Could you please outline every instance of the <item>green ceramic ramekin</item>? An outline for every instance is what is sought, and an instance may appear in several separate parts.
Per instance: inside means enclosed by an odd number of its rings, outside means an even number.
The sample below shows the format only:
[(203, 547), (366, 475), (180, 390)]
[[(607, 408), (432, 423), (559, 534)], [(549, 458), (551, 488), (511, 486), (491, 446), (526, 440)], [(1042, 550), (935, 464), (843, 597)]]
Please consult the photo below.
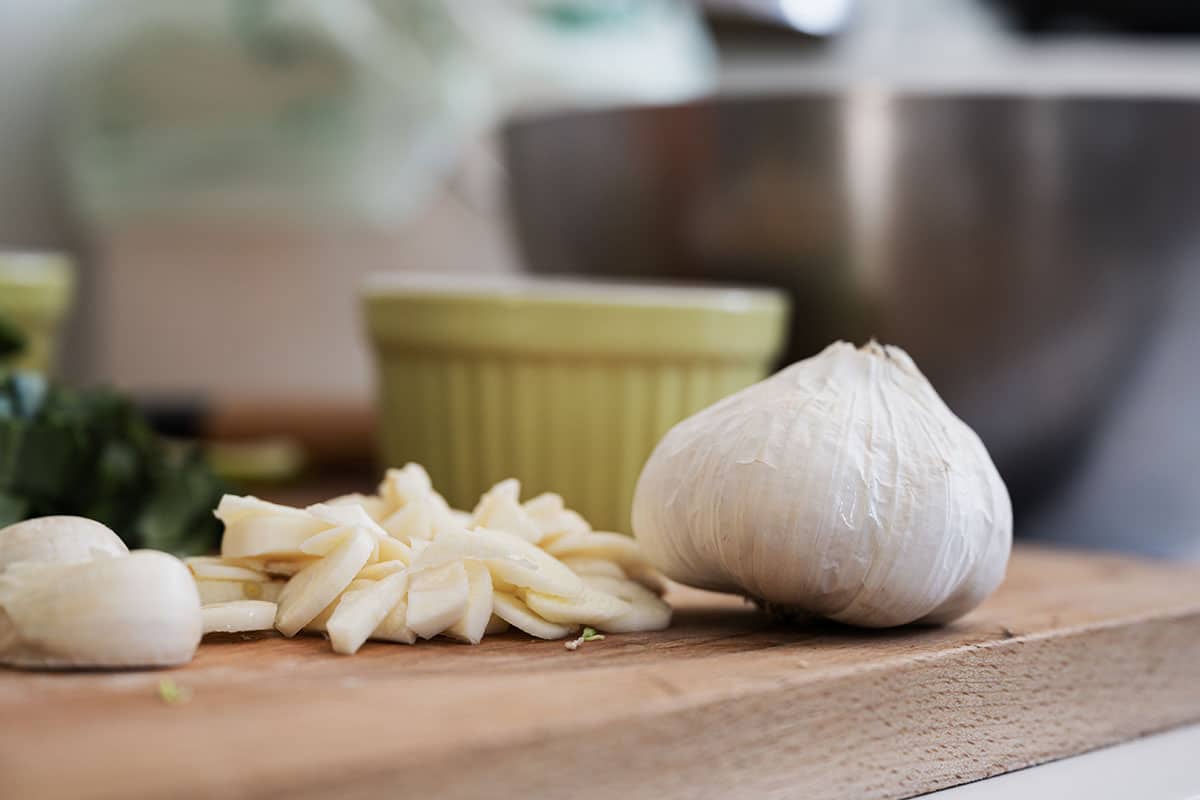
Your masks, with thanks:
[(25, 352), (10, 363), (18, 368), (50, 371), (53, 366), (59, 327), (70, 304), (73, 287), (72, 261), (66, 254), (46, 252), (0, 252), (0, 315), (17, 327), (27, 338)]
[(788, 309), (785, 296), (772, 290), (473, 277), (469, 280), (387, 273), (370, 279), (364, 293), (366, 320), (378, 364), (382, 454), (389, 465), (420, 461), (453, 506), (470, 509), (485, 489), (507, 476), (520, 478), (525, 497), (544, 491), (558, 492), (597, 528), (627, 531), (634, 486), (642, 464), (663, 434), (680, 419), (765, 376), (782, 345)]

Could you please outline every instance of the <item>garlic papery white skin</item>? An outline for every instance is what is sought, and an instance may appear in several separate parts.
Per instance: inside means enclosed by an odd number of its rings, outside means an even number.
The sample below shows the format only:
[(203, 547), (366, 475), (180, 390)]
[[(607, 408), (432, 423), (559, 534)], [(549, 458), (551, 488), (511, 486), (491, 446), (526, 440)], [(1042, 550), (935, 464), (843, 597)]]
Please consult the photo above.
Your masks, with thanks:
[(723, 400), (674, 426), (657, 446), (639, 477), (633, 508), (633, 528), (646, 557), (667, 576), (701, 588), (744, 594), (768, 605), (868, 627), (951, 621), (977, 606), (1002, 581), (1011, 547), (1012, 515), (1008, 493), (981, 440), (947, 407), (904, 350), (872, 342), (860, 349), (841, 341)]

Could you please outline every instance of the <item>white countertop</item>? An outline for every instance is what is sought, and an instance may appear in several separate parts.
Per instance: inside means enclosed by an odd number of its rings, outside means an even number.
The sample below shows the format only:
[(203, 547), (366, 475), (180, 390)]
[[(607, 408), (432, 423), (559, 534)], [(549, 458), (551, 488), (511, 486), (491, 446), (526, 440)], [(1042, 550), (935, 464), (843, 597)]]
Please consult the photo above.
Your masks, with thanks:
[(936, 800), (996, 800), (1014, 798), (1025, 800), (1072, 800), (1076, 798), (1091, 800), (1200, 800), (1200, 725), (1193, 725), (1070, 758), (925, 795)]

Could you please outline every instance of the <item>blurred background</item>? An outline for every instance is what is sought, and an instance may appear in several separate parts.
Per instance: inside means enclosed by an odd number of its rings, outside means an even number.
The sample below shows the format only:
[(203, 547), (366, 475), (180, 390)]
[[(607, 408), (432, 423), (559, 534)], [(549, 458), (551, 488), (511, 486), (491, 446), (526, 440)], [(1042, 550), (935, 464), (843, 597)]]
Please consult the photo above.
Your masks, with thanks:
[[(113, 385), (134, 398), (163, 433), (218, 439), (224, 473), (287, 481), (305, 465), (356, 481), (373, 469), (376, 423), (372, 363), (358, 303), (363, 278), (374, 272), (565, 275), (774, 287), (789, 295), (793, 313), (781, 363), (811, 355), (835, 338), (876, 338), (908, 348), (953, 409), (982, 435), (1012, 490), (1020, 537), (1183, 558), (1200, 558), (1200, 268), (1200, 9), (1185, 0), (573, 0), (222, 0), (0, 0), (0, 250), (0, 311), (20, 320), (22, 302), (58, 320), (56, 369), (66, 383)], [(31, 300), (35, 273), (48, 284)], [(63, 253), (40, 261), (17, 252)]]

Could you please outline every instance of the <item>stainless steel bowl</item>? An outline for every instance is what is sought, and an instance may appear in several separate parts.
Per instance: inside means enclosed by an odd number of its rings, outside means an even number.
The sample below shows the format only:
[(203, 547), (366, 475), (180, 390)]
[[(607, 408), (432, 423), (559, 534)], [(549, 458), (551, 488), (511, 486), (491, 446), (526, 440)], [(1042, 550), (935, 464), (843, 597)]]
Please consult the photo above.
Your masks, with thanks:
[(515, 122), (506, 132), (506, 154), (519, 241), (535, 272), (658, 277), (758, 283), (788, 289), (796, 306), (788, 360), (806, 357), (834, 338), (861, 340), (871, 336), (908, 348), (953, 409), (981, 434), (1009, 484), (1019, 515), (1053, 493), (1079, 462), (1152, 338), (1169, 276), (1195, 244), (1194, 219), (1200, 197), (1200, 104), (1142, 99), (922, 96), (863, 91), (842, 95), (723, 99), (680, 106), (579, 113)]

